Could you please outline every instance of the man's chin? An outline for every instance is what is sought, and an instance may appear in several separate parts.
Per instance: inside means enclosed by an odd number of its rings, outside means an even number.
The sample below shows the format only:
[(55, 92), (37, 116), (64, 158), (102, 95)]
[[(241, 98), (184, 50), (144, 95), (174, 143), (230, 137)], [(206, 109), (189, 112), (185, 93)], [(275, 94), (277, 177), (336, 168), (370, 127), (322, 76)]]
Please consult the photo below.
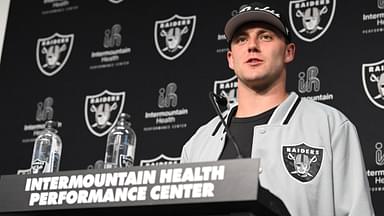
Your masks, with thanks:
[(274, 87), (274, 82), (277, 80), (272, 79), (268, 79), (268, 77), (258, 78), (253, 77), (255, 78), (251, 79), (244, 79), (240, 82), (243, 82), (244, 85), (251, 89), (260, 93), (266, 92), (272, 88), (273, 85)]

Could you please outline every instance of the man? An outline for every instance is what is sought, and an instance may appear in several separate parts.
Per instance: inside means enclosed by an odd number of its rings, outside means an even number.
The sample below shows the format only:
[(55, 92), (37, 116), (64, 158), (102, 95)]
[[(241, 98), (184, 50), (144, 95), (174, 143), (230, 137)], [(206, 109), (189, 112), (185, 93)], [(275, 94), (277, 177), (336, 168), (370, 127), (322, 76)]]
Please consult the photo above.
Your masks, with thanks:
[[(261, 168), (259, 174), (261, 190), (269, 193), (260, 193), (258, 198), (273, 210), (273, 199), (266, 201), (268, 194), (282, 202), (289, 214), (305, 216), (314, 215), (352, 215), (363, 216), (374, 215), (359, 140), (355, 127), (341, 112), (324, 104), (302, 99), (295, 92), (286, 92), (286, 65), (295, 59), (295, 45), (291, 41), (290, 33), (283, 19), (277, 11), (260, 3), (254, 3), (241, 7), (238, 14), (231, 18), (226, 24), (224, 32), (229, 43), (227, 58), (229, 67), (233, 69), (238, 79), (237, 105), (225, 112), (226, 120), (243, 157), (261, 158)], [(181, 162), (200, 162), (236, 158), (237, 154), (217, 116), (198, 130), (183, 147)], [(286, 214), (283, 207), (275, 213)]]

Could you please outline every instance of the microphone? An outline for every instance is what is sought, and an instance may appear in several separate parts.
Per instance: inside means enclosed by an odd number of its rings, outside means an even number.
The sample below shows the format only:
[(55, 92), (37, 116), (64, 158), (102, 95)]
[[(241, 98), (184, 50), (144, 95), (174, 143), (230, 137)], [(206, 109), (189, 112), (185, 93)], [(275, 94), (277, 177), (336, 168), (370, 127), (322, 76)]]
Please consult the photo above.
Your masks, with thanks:
[(221, 122), (223, 125), (229, 139), (235, 149), (237, 156), (237, 158), (243, 158), (243, 157), (240, 152), (238, 145), (231, 133), (223, 117), (219, 108), (218, 104), (222, 105), (226, 105), (228, 102), (226, 98), (220, 95), (218, 95), (212, 92), (209, 92), (209, 98), (215, 110), (215, 111), (219, 117)]
[(214, 97), (216, 99), (216, 103), (220, 106), (227, 107), (228, 103), (227, 97), (224, 95), (219, 95), (215, 94), (212, 92), (210, 92)]

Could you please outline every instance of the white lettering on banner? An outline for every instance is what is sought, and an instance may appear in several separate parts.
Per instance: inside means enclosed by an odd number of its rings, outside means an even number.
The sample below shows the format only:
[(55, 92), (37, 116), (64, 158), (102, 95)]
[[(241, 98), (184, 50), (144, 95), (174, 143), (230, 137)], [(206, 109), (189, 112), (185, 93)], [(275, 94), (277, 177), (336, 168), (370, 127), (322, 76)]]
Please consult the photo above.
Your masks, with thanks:
[(384, 72), (384, 65), (378, 65), (374, 66), (369, 66), (368, 68), (368, 72), (372, 73), (377, 72)]
[(224, 178), (224, 171), (225, 167), (223, 166), (213, 166), (211, 167), (207, 167), (199, 168), (201, 167), (189, 168), (185, 168), (184, 170), (180, 168), (176, 169), (170, 169), (164, 170), (164, 169), (160, 171), (160, 175), (159, 182), (162, 183), (169, 183), (174, 182), (172, 183), (187, 182), (199, 181), (218, 180), (223, 180)]
[(91, 58), (102, 57), (118, 55), (130, 53), (131, 52), (131, 48), (121, 48), (119, 49), (106, 51), (102, 51), (92, 52), (91, 54)]
[(210, 197), (214, 197), (214, 184), (209, 182), (205, 182), (207, 183), (184, 184), (174, 185), (158, 185), (152, 188), (150, 195), (151, 199), (156, 200), (173, 199), (196, 198)]
[(207, 198), (215, 196), (214, 190), (215, 188), (213, 181), (219, 181), (224, 180), (225, 170), (225, 165), (211, 166), (161, 169), (157, 174), (157, 170), (147, 170), (107, 173), (102, 173), (79, 175), (64, 176), (38, 177), (26, 178), (24, 191), (29, 192), (29, 206), (70, 205), (82, 204), (116, 202), (130, 202), (143, 201), (147, 199), (157, 200)]
[[(276, 16), (279, 17), (280, 17), (280, 14), (276, 13), (275, 11), (271, 9), (268, 6), (263, 8), (255, 7), (253, 10), (258, 10), (267, 12), (271, 13)], [(252, 10), (252, 6), (251, 8), (251, 6), (248, 6), (243, 8), (238, 12), (241, 13), (246, 12)]]
[(375, 177), (375, 184), (384, 184), (384, 178), (382, 177)]
[(25, 187), (25, 191), (55, 190), (68, 189), (84, 188), (97, 187), (111, 187), (124, 186), (144, 184), (154, 184), (156, 179), (156, 170), (144, 170), (146, 171), (130, 172), (109, 173), (97, 174), (94, 175), (90, 174), (84, 176), (82, 175), (74, 175), (70, 177), (66, 176), (54, 177), (50, 177), (28, 178)]
[(370, 177), (380, 176), (384, 176), (384, 170), (373, 170), (375, 171), (371, 170), (367, 170), (367, 176)]
[(154, 112), (145, 112), (145, 117), (146, 119), (151, 118), (167, 117), (172, 116), (176, 116), (187, 115), (188, 113), (188, 109), (177, 109), (175, 110), (168, 111)]
[(370, 188), (372, 192), (380, 192), (384, 191), (384, 186), (383, 188), (384, 182), (384, 170), (367, 170), (367, 174), (368, 178), (371, 182), (371, 180), (375, 183), (372, 185), (370, 185)]
[(332, 100), (334, 99), (334, 95), (329, 93), (325, 93), (327, 94), (323, 94), (312, 96), (305, 96), (301, 98), (305, 98), (310, 100), (319, 101), (325, 101)]
[(71, 205), (76, 204), (101, 203), (112, 202), (116, 202), (137, 201), (141, 201), (146, 199), (147, 187), (143, 186), (138, 187), (132, 187), (128, 188), (126, 187), (122, 188), (118, 188), (115, 190), (111, 188), (107, 188), (106, 190), (101, 189), (81, 190), (77, 191), (73, 190), (69, 191), (62, 191), (56, 192), (56, 191), (37, 193), (31, 193), (30, 197), (29, 206), (40, 205), (61, 205), (64, 203)]
[(298, 3), (295, 4), (295, 8), (305, 8), (317, 6), (328, 5), (330, 4), (330, 0), (317, 0), (313, 1), (306, 1)]
[(45, 129), (45, 124), (38, 124), (34, 125), (24, 125), (24, 131), (30, 131), (37, 130), (41, 130)]
[(384, 18), (384, 13), (378, 13), (374, 14), (370, 13), (371, 14), (363, 14), (363, 21), (373, 20), (382, 19)]

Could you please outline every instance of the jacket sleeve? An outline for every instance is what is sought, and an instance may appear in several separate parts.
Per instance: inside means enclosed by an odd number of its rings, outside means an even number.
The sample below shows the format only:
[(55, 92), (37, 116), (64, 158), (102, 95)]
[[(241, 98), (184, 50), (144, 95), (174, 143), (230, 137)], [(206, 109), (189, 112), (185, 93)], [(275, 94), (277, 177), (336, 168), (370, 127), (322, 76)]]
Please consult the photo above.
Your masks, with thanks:
[(195, 144), (194, 143), (197, 138), (196, 138), (201, 130), (202, 127), (200, 127), (189, 139), (184, 145), (182, 149), (180, 163), (186, 163), (193, 162), (191, 156), (191, 154), (193, 154), (191, 146)]
[(189, 161), (188, 157), (188, 153), (187, 149), (188, 149), (187, 145), (184, 145), (182, 149), (181, 157), (180, 162), (183, 163), (188, 163)]
[(343, 215), (358, 216), (365, 215), (367, 216), (374, 215), (370, 194), (368, 179), (367, 180), (366, 171), (359, 139), (355, 126), (350, 121), (346, 120), (336, 128), (332, 137), (332, 147), (334, 184), (335, 210), (335, 215)]

